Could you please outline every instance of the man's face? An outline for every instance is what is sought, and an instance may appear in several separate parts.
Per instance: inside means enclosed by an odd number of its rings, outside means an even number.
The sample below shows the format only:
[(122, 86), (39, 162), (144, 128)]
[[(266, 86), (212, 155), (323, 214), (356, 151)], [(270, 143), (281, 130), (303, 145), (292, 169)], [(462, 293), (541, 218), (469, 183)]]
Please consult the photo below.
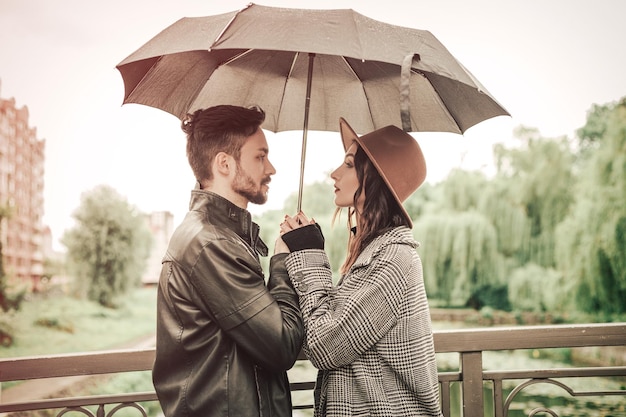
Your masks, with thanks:
[(246, 198), (249, 202), (257, 204), (263, 204), (267, 201), (269, 188), (268, 184), (271, 180), (271, 176), (276, 173), (275, 169), (268, 159), (268, 145), (263, 131), (259, 128), (256, 133), (249, 137), (241, 149), (241, 154), (240, 159), (237, 163), (237, 171), (232, 185), (233, 191)]

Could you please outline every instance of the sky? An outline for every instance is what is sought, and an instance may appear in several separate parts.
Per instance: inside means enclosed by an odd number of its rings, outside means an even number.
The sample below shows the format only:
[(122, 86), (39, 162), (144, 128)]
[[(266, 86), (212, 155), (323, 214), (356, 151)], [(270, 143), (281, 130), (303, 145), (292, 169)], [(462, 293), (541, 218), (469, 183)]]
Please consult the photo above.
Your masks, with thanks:
[[(248, 2), (229, 0), (108, 0), (104, 3), (79, 0), (0, 0), (0, 98), (14, 98), (18, 108), (28, 106), (31, 126), (37, 128), (37, 137), (46, 141), (44, 224), (51, 227), (55, 249), (63, 249), (58, 241), (66, 229), (73, 227), (72, 213), (79, 206), (81, 194), (105, 183), (113, 187), (133, 205), (143, 212), (171, 211), (177, 224), (185, 214), (194, 180), (185, 156), (185, 139), (176, 117), (157, 109), (135, 104), (122, 105), (123, 81), (115, 66), (167, 26), (184, 17), (213, 15), (240, 9)], [(268, 0), (255, 2), (259, 5), (296, 8), (338, 9), (349, 8), (374, 19), (397, 25), (430, 30), (511, 114), (484, 121), (460, 135), (437, 133), (414, 134), (424, 151), (428, 166), (427, 182), (435, 183), (444, 179), (451, 168), (491, 170), (493, 166), (491, 150), (495, 143), (514, 144), (514, 129), (520, 126), (536, 128), (543, 137), (574, 137), (593, 104), (607, 104), (626, 96), (626, 48), (622, 45), (626, 37), (626, 2), (617, 0), (388, 0)], [(278, 170), (270, 185), (268, 204), (248, 207), (253, 214), (281, 207), (286, 197), (298, 189), (302, 132), (266, 133), (270, 149), (269, 158)], [(304, 182), (323, 180), (343, 160), (343, 152), (337, 132), (309, 132)], [(302, 205), (306, 212), (306, 194)]]

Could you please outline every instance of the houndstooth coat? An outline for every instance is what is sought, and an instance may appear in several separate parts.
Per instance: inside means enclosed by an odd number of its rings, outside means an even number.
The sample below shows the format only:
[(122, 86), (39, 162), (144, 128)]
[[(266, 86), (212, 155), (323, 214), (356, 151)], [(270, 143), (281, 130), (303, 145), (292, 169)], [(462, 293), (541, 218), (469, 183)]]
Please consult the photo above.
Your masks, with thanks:
[(333, 286), (331, 269), (327, 255), (323, 250), (310, 249), (290, 253), (286, 262), (288, 271), (299, 297), (306, 330), (304, 353), (319, 371), (315, 391), (315, 416), (403, 416), (440, 416), (439, 389), (430, 315), (422, 275), (421, 261), (416, 251), (417, 245), (409, 228), (397, 227), (378, 237), (369, 244), (337, 286)]

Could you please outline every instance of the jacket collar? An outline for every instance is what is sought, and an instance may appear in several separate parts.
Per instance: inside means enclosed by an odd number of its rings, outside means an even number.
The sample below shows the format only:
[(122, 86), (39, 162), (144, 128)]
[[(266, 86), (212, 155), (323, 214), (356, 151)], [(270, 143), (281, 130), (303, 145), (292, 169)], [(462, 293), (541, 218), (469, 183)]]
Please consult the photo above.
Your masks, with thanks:
[(260, 228), (257, 224), (252, 221), (250, 213), (246, 210), (237, 206), (225, 198), (215, 193), (197, 188), (192, 190), (189, 211), (198, 211), (210, 214), (210, 222), (214, 224), (223, 226), (232, 230), (254, 249), (260, 256), (268, 256), (268, 249), (266, 245), (259, 236)]

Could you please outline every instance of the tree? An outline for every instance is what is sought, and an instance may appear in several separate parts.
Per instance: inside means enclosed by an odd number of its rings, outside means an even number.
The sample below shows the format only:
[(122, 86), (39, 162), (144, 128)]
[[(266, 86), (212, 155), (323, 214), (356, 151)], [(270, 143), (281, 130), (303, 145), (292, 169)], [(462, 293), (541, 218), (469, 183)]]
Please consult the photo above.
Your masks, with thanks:
[[(26, 294), (26, 289), (23, 288), (18, 290), (9, 284), (9, 277), (4, 268), (4, 259), (2, 242), (0, 239), (0, 309), (5, 313), (13, 310), (18, 311), (21, 303), (24, 299)], [(0, 233), (4, 219), (9, 219), (13, 214), (13, 209), (11, 205), (7, 204), (0, 205)]]
[(518, 201), (517, 197), (510, 192), (511, 186), (509, 179), (498, 177), (483, 186), (478, 205), (478, 211), (488, 219), (495, 228), (497, 235), (497, 242), (498, 252), (508, 260), (511, 267), (523, 264), (529, 260), (530, 234), (530, 223), (523, 205)]
[(593, 104), (587, 115), (587, 119), (585, 125), (577, 131), (578, 142), (581, 153), (584, 154), (590, 149), (597, 149), (599, 144), (607, 133), (608, 125), (611, 115), (614, 110), (616, 103), (601, 105)]
[(425, 285), (430, 297), (442, 300), (451, 306), (463, 306), (478, 289), (490, 286), (497, 287), (502, 285), (501, 263), (497, 251), (497, 239), (495, 229), (483, 215), (475, 211), (459, 212), (451, 212), (423, 215), (414, 224), (413, 233), (420, 246), (418, 250), (422, 259)]
[[(0, 310), (5, 313), (19, 310), (22, 303), (26, 295), (26, 288), (18, 289), (9, 284), (9, 277), (4, 268), (2, 240), (0, 238)], [(6, 313), (0, 316), (0, 345), (8, 347), (13, 344), (13, 336), (14, 330), (9, 321)], [(9, 204), (0, 204), (0, 235), (2, 234), (1, 231), (3, 220), (11, 217), (13, 213), (13, 207)]]
[(609, 314), (626, 312), (626, 218), (626, 97), (619, 102), (604, 106), (594, 106), (588, 117), (588, 124), (577, 132), (584, 136), (581, 140), (594, 143), (595, 147), (590, 153), (583, 149), (584, 163), (576, 191), (577, 199), (570, 214), (557, 230), (558, 268), (562, 270), (568, 280), (576, 283), (575, 295), (578, 307), (585, 311), (594, 313), (601, 312)]
[(80, 205), (73, 215), (77, 225), (64, 234), (61, 241), (67, 247), (68, 265), (70, 272), (76, 279), (79, 291), (86, 294), (88, 298), (104, 306), (115, 307), (115, 298), (139, 284), (152, 243), (144, 216), (140, 213), (112, 188), (104, 184), (82, 195)]
[[(303, 190), (302, 209), (309, 218), (319, 218), (333, 214), (335, 209), (332, 180), (327, 180), (323, 181), (318, 181), (304, 186)], [(284, 207), (285, 213), (295, 214), (297, 206), (297, 193), (292, 193), (285, 201)]]
[(522, 208), (526, 215), (529, 227), (528, 256), (523, 262), (529, 261), (546, 268), (555, 267), (555, 231), (557, 226), (566, 216), (574, 199), (573, 188), (575, 181), (572, 172), (574, 158), (566, 138), (549, 139), (540, 137), (536, 129), (521, 128), (515, 133), (525, 146), (517, 148), (507, 148), (502, 145), (497, 145), (494, 150), (498, 168), (498, 180), (506, 182), (508, 191), (507, 199), (514, 206)]

